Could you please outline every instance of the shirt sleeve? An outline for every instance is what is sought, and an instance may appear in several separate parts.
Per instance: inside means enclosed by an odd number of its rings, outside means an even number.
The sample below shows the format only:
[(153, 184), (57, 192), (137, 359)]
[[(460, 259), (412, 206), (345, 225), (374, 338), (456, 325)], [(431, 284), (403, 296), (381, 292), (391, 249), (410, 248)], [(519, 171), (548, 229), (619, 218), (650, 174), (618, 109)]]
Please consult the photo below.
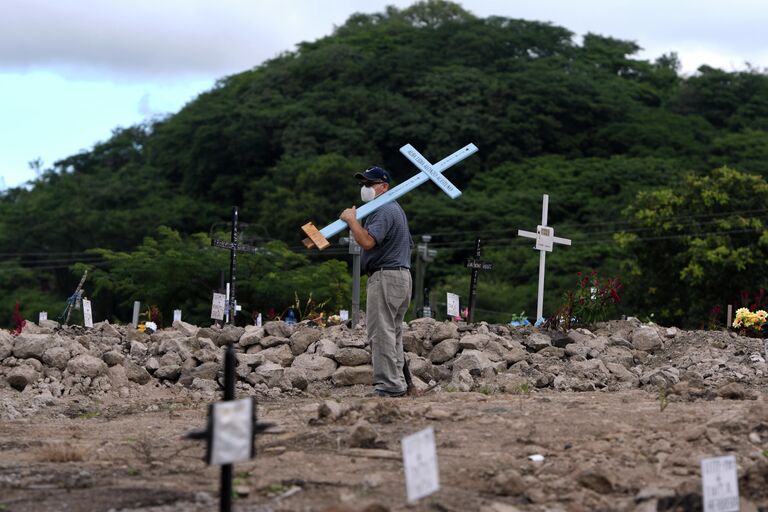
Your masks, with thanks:
[(380, 208), (380, 210), (369, 215), (365, 228), (378, 245), (380, 245), (386, 237), (392, 225), (392, 217), (387, 212)]

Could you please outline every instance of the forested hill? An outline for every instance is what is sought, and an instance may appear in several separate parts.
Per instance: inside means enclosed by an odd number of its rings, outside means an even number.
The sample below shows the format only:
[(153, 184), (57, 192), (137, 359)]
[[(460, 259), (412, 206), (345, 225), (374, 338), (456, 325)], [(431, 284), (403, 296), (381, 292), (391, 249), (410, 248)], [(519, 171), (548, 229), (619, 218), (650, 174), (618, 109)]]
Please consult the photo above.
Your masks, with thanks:
[[(651, 62), (637, 58), (638, 43), (590, 33), (581, 40), (568, 29), (547, 23), (499, 17), (478, 18), (452, 2), (428, 1), (376, 14), (354, 14), (329, 37), (306, 43), (253, 69), (224, 78), (173, 116), (150, 124), (115, 130), (112, 138), (47, 169), (30, 189), (6, 190), (0, 203), (0, 320), (9, 325), (14, 304), (18, 299), (27, 318), (46, 308), (54, 318), (87, 266), (93, 270), (85, 290), (92, 296), (98, 317), (128, 321), (133, 300), (158, 305), (166, 315), (183, 305), (187, 318), (201, 322), (208, 316), (210, 295), (228, 258), (226, 252), (208, 247), (212, 233), (224, 238), (232, 205), (239, 205), (246, 239), (265, 248), (258, 256), (241, 256), (240, 299), (246, 311), (284, 310), (297, 295), (338, 308), (349, 296), (345, 249), (310, 257), (301, 250), (299, 226), (311, 219), (321, 227), (360, 198), (353, 174), (372, 163), (386, 166), (400, 182), (417, 172), (397, 149), (409, 142), (433, 163), (472, 141), (481, 151), (446, 173), (465, 194), (453, 202), (430, 183), (402, 199), (415, 235), (430, 234), (438, 254), (427, 275), (431, 288), (466, 295), (468, 273), (461, 265), (478, 235), (485, 243), (484, 258), (495, 262), (495, 271), (481, 276), (479, 319), (503, 320), (511, 312), (534, 311), (538, 259), (528, 241), (514, 237), (518, 228), (533, 230), (539, 221), (542, 192), (550, 195), (549, 219), (559, 235), (574, 238), (572, 248), (557, 248), (548, 260), (548, 311), (556, 307), (563, 289), (574, 284), (576, 272), (596, 267), (602, 273), (625, 274), (625, 305), (646, 314), (655, 312), (669, 320), (695, 323), (680, 306), (666, 307), (691, 258), (676, 261), (689, 247), (690, 226), (653, 221), (646, 231), (677, 229), (662, 245), (632, 238), (630, 230), (618, 245), (614, 236), (648, 217), (666, 190), (698, 190), (687, 181), (725, 165), (744, 174), (768, 175), (768, 76), (757, 70), (730, 72), (704, 66), (694, 76), (682, 77), (674, 52)], [(760, 271), (766, 259), (759, 241), (763, 224), (751, 224), (745, 241), (727, 234), (703, 244), (706, 251), (726, 247), (737, 256), (722, 256), (717, 272)], [(765, 197), (755, 192), (734, 200), (703, 204), (703, 214), (717, 215), (760, 220)], [(697, 303), (695, 312), (766, 280), (761, 277), (730, 280)], [(693, 200), (666, 205), (670, 218), (697, 218)], [(659, 268), (648, 268), (641, 255), (655, 253)], [(646, 191), (643, 204), (635, 203), (639, 191)], [(752, 251), (746, 256), (736, 250), (745, 245)]]

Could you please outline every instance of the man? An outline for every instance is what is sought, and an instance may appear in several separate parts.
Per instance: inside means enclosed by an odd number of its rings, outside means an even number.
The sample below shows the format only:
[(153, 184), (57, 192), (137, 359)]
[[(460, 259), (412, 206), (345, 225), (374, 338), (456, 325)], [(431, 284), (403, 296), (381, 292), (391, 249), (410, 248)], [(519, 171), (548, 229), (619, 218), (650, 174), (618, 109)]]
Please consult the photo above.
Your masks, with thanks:
[[(412, 286), (410, 267), (412, 241), (405, 212), (396, 201), (390, 201), (367, 216), (364, 226), (356, 219), (356, 207), (345, 209), (339, 217), (350, 226), (350, 232), (362, 249), (361, 269), (368, 274), (366, 315), (368, 340), (370, 345), (373, 365), (375, 395), (389, 397), (404, 396), (410, 387), (410, 377), (404, 356), (402, 341), (402, 323), (409, 306)], [(372, 167), (354, 176), (361, 182), (361, 200), (368, 202), (388, 191), (392, 179), (387, 171), (379, 167)]]

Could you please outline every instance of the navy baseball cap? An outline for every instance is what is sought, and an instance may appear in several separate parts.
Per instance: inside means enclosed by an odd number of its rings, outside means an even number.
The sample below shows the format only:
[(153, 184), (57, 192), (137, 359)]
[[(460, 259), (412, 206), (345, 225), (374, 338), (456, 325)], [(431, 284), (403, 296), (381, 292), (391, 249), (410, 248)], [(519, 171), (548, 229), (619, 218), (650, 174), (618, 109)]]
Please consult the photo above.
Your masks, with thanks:
[(384, 169), (378, 166), (374, 166), (369, 168), (361, 173), (354, 174), (358, 180), (377, 183), (385, 183), (389, 184), (391, 180), (389, 173)]

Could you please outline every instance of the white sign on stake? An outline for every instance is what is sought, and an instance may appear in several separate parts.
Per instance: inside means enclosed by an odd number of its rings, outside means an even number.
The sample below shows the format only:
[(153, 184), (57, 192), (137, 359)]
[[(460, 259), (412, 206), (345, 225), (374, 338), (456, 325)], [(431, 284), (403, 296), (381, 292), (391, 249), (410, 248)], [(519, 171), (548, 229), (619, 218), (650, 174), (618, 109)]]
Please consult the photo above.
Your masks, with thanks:
[(459, 296), (456, 294), (448, 292), (447, 295), (447, 315), (452, 318), (460, 316), (460, 307)]
[(347, 310), (340, 310), (340, 315), (339, 315), (342, 322), (345, 322), (349, 320), (349, 311)]
[(40, 312), (39, 313), (39, 323), (48, 319), (46, 311), (42, 311)]
[(179, 309), (175, 309), (173, 312), (173, 322), (180, 321), (182, 320), (182, 311)]
[(213, 422), (211, 445), (210, 464), (229, 464), (250, 459), (253, 453), (253, 401), (251, 398), (214, 403), (212, 408)]
[(211, 314), (211, 318), (217, 320), (223, 320), (224, 318), (226, 307), (226, 295), (218, 293), (213, 293), (212, 307)]
[(89, 299), (83, 298), (82, 301), (84, 321), (84, 326), (89, 328), (93, 328), (93, 323), (91, 303)]
[(739, 498), (736, 460), (734, 455), (701, 459), (701, 466), (704, 512), (739, 512)]
[(430, 427), (421, 431), (405, 437), (401, 441), (408, 503), (412, 503), (439, 490), (439, 477), (434, 429)]

